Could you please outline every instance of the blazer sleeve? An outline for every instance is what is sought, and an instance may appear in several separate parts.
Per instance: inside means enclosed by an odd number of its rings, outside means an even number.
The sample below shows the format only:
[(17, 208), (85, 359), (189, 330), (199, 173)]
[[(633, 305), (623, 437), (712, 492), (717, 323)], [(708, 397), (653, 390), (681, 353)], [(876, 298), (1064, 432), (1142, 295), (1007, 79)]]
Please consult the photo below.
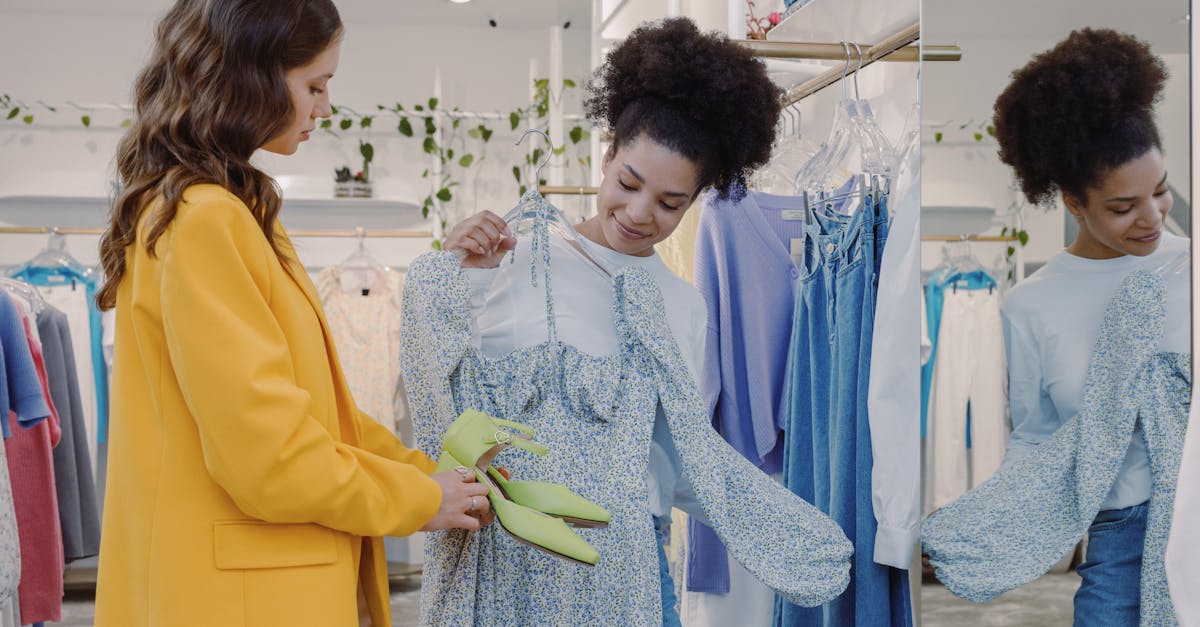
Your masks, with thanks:
[(363, 448), (376, 454), (396, 461), (416, 466), (427, 474), (433, 474), (437, 465), (435, 461), (421, 451), (406, 447), (400, 438), (387, 428), (368, 415), (360, 411), (358, 415), (359, 419)]
[(312, 395), (297, 384), (292, 356), (282, 328), (269, 306), (272, 264), (280, 263), (244, 205), (231, 200), (191, 202), (179, 209), (167, 241), (160, 242), (158, 249), (162, 256), (161, 299), (165, 346), (187, 407), (197, 425), (206, 469), (245, 513), (272, 523), (313, 523), (364, 536), (407, 535), (421, 528), (437, 511), (442, 496), (439, 486), (427, 476), (425, 460), (405, 455), (386, 456), (337, 441), (315, 417)]

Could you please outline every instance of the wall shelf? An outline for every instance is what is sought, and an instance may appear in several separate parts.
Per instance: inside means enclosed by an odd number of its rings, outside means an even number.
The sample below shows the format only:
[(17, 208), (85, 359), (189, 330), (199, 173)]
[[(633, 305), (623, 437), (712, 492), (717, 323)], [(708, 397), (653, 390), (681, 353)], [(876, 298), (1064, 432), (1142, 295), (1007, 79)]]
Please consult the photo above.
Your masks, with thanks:
[(876, 3), (848, 2), (841, 0), (812, 0), (797, 9), (792, 9), (780, 23), (767, 33), (767, 42), (831, 42), (846, 41), (876, 44), (911, 25), (920, 21), (920, 8), (917, 2), (898, 2)]
[[(371, 229), (428, 230), (430, 222), (421, 216), (421, 206), (406, 201), (372, 198), (285, 198), (281, 218), (288, 229), (352, 229), (356, 227)], [(101, 228), (105, 226), (110, 204), (110, 198), (94, 196), (0, 196), (0, 224), (12, 226), (56, 226), (66, 228)]]

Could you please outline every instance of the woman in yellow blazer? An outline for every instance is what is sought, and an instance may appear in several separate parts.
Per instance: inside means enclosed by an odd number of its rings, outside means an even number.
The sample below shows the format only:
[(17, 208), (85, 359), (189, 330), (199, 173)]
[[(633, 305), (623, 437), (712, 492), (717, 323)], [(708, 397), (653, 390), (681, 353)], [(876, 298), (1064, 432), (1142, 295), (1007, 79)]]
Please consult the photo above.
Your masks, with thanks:
[(454, 472), (431, 475), (436, 464), (357, 409), (341, 370), (320, 303), (277, 217), (282, 202), (272, 180), (248, 162), (256, 149), (291, 155), (330, 108), (327, 86), (337, 64), (342, 24), (330, 1), (179, 0), (158, 25), (155, 52), (135, 83), (136, 119), (119, 146), (118, 167), (123, 185), (100, 248), (107, 280), (98, 297), (103, 308), (116, 308), (112, 419), (95, 623), (102, 627), (222, 627), (391, 625), (386, 566), (380, 535), (407, 535), (419, 529), (476, 528), (490, 520), (485, 488)]

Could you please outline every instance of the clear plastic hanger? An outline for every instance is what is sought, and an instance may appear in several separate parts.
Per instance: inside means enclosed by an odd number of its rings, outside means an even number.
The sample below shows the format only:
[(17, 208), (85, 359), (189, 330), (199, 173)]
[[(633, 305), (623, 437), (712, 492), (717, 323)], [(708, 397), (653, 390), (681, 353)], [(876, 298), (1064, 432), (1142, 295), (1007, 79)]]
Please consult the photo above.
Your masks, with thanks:
[(895, 147), (892, 172), (898, 175), (904, 163), (915, 152), (919, 153), (920, 141), (920, 102), (914, 102), (906, 117), (904, 128), (899, 140)]
[(895, 159), (895, 150), (883, 132), (875, 117), (869, 101), (861, 99), (858, 83), (858, 76), (862, 69), (864, 58), (860, 45), (854, 42), (858, 58), (858, 66), (854, 76), (855, 105), (854, 112), (854, 119), (861, 151), (862, 169), (866, 173), (885, 175), (892, 174)]
[(580, 255), (605, 276), (611, 277), (613, 273), (601, 263), (587, 253), (580, 241), (582, 238), (559, 208), (550, 203), (543, 197), (538, 189), (541, 172), (554, 154), (554, 147), (547, 134), (539, 129), (529, 129), (517, 140), (516, 145), (520, 145), (529, 134), (534, 133), (542, 136), (547, 142), (546, 155), (536, 168), (534, 176), (535, 185), (520, 200), (517, 205), (502, 218), (508, 225), (514, 236), (533, 235), (535, 239), (534, 246), (535, 252), (540, 245), (537, 241), (540, 229), (544, 228), (559, 235)]
[(9, 295), (22, 300), (29, 310), (35, 316), (45, 309), (47, 304), (41, 294), (34, 286), (19, 280), (6, 277), (0, 277), (0, 289), (3, 289)]
[(95, 271), (91, 268), (86, 267), (77, 260), (67, 251), (65, 236), (59, 232), (58, 228), (54, 226), (51, 230), (46, 247), (32, 258), (17, 268), (12, 274), (17, 274), (29, 268), (64, 269), (69, 270), (85, 278), (90, 277)]
[(1185, 249), (1153, 269), (1153, 272), (1163, 278), (1170, 278), (1190, 272), (1191, 261), (1190, 250)]
[(797, 170), (812, 159), (821, 148), (802, 136), (802, 118), (795, 102), (784, 107), (780, 112), (783, 117), (769, 164), (760, 172), (757, 187), (763, 191), (776, 194), (792, 194), (794, 190), (793, 178)]
[(813, 157), (798, 170), (793, 181), (793, 193), (799, 194), (803, 191), (816, 191), (829, 186), (829, 180), (836, 170), (849, 154), (857, 132), (854, 126), (856, 103), (847, 98), (846, 83), (851, 61), (848, 42), (841, 42), (847, 55), (841, 80), (842, 98), (835, 111), (834, 121), (829, 137)]
[(335, 266), (340, 286), (344, 292), (361, 292), (364, 296), (369, 295), (369, 290), (376, 286), (381, 275), (389, 269), (375, 258), (365, 246), (365, 230), (361, 227), (356, 227), (355, 232), (357, 244), (354, 252), (348, 257)]
[(956, 267), (956, 271), (960, 273), (965, 274), (976, 272), (988, 273), (985, 267), (975, 254), (968, 239), (969, 236), (964, 235), (959, 243), (961, 249), (961, 253), (957, 260)]

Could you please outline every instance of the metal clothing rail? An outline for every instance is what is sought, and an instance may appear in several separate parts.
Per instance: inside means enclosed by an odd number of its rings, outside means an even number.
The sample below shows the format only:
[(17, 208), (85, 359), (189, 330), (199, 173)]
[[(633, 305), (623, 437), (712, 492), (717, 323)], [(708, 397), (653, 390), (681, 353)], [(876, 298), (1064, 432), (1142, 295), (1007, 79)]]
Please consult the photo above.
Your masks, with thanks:
[(543, 195), (574, 195), (578, 196), (597, 195), (599, 187), (586, 186), (541, 186), (538, 191)]
[[(915, 23), (876, 44), (865, 47), (859, 44), (862, 54), (862, 58), (847, 58), (845, 47), (840, 44), (814, 44), (806, 43), (792, 44), (798, 47), (787, 58), (814, 58), (801, 55), (805, 53), (819, 54), (818, 59), (843, 59), (843, 63), (786, 91), (785, 102), (789, 105), (801, 100), (876, 62), (898, 53), (902, 55), (915, 57), (914, 53), (904, 51), (920, 38), (920, 23)], [(926, 58), (931, 61), (956, 61), (961, 59), (961, 50), (956, 46), (922, 46), (930, 52)], [(754, 43), (754, 47), (762, 47), (769, 52), (784, 52), (787, 44), (780, 42), (767, 42), (763, 44)], [(826, 46), (833, 46), (840, 54), (832, 54)], [(816, 45), (820, 48), (808, 48)]]
[[(359, 229), (327, 230), (311, 230), (305, 229), (287, 230), (288, 236), (294, 237), (318, 238), (322, 237), (335, 238), (355, 238), (359, 237), (380, 238), (432, 238), (432, 231), (418, 230), (373, 230)], [(39, 226), (22, 227), (0, 226), (0, 234), (50, 234), (73, 235), (103, 235), (105, 229), (83, 228), (66, 228)]]
[(86, 228), (66, 228), (43, 226), (22, 227), (0, 226), (0, 234), (50, 234), (73, 235), (102, 235), (105, 231), (104, 229)]
[(973, 235), (922, 235), (921, 240), (927, 242), (1015, 242), (1020, 240), (1017, 237), (1011, 236), (992, 236), (971, 234)]
[[(757, 56), (767, 58), (846, 61), (846, 48), (840, 43), (794, 42), (758, 40), (743, 40), (736, 42), (749, 49)], [(961, 61), (962, 49), (955, 45), (905, 45), (876, 60), (890, 62), (941, 61)], [(872, 45), (856, 44), (865, 51), (871, 49)], [(857, 58), (852, 61), (857, 69)], [(864, 67), (866, 64), (866, 56), (864, 52)]]
[(375, 238), (432, 238), (434, 234), (430, 231), (398, 230), (372, 230), (364, 229), (342, 230), (309, 230), (297, 229), (295, 230), (287, 230), (287, 234), (291, 237), (304, 237), (319, 238), (323, 237), (334, 238), (356, 238), (360, 237)]

